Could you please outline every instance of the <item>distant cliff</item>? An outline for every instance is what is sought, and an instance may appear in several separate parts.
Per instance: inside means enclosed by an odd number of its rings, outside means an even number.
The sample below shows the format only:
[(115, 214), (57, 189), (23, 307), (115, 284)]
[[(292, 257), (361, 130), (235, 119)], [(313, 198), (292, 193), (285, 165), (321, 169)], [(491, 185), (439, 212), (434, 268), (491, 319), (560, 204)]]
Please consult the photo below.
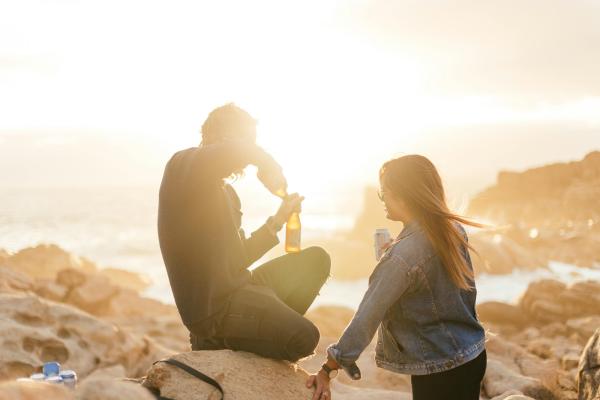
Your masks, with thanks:
[(600, 222), (600, 150), (585, 155), (584, 160), (566, 163), (557, 163), (520, 172), (503, 171), (498, 174), (497, 183), (474, 197), (471, 202), (468, 214), (484, 218), (496, 223), (524, 224), (526, 226), (544, 226), (559, 227)]

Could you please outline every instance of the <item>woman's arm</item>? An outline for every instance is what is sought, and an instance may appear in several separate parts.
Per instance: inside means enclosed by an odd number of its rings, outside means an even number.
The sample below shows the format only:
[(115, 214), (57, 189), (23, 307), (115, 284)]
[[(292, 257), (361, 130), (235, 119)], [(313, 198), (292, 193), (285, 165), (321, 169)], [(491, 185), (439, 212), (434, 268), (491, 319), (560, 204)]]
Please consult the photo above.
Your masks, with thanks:
[(329, 357), (341, 366), (349, 368), (353, 365), (371, 341), (389, 308), (398, 300), (410, 285), (409, 266), (400, 255), (388, 253), (379, 263), (371, 277), (368, 289), (363, 298), (355, 315), (337, 343), (330, 346), (327, 351)]

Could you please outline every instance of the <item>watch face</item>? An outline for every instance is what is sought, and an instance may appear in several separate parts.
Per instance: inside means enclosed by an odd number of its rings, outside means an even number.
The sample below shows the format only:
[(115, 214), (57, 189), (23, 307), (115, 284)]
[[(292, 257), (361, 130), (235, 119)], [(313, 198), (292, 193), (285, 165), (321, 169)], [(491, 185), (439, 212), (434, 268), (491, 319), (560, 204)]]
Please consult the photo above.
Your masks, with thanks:
[(338, 374), (338, 370), (336, 369), (334, 369), (330, 371), (329, 374), (328, 373), (330, 379), (334, 379)]

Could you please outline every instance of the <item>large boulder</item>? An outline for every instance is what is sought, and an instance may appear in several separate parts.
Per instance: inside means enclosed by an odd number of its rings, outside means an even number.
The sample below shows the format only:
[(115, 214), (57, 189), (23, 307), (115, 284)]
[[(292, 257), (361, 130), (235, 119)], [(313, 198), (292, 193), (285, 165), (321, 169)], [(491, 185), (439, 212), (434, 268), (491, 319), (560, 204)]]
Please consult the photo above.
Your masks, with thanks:
[[(586, 338), (586, 340), (590, 338), (600, 326), (600, 315), (597, 315), (593, 316), (567, 320), (566, 325), (570, 331), (576, 333), (581, 337)], [(600, 310), (597, 312), (600, 314)]]
[(150, 286), (152, 282), (148, 276), (133, 272), (115, 268), (103, 268), (98, 271), (100, 275), (107, 277), (115, 285), (141, 293)]
[(600, 330), (599, 328), (589, 340), (582, 354), (580, 361), (578, 375), (578, 386), (579, 400), (596, 400), (600, 399)]
[(8, 266), (33, 278), (54, 279), (58, 271), (67, 268), (73, 268), (82, 270), (86, 272), (92, 272), (96, 270), (95, 264), (85, 258), (79, 257), (67, 252), (56, 245), (43, 244), (35, 247), (26, 248), (6, 259), (4, 263)]
[(501, 361), (489, 359), (487, 364), (486, 373), (483, 382), (484, 390), (488, 397), (492, 398), (503, 394), (510, 390), (516, 390), (526, 395), (534, 398), (538, 400), (557, 400), (553, 393), (544, 386), (539, 379), (525, 376), (518, 373), (504, 365)]
[(492, 232), (477, 232), (470, 235), (469, 240), (470, 245), (475, 249), (477, 253), (471, 255), (474, 270), (476, 274), (483, 273), (498, 275), (511, 273), (515, 268), (531, 270), (547, 267), (547, 259), (536, 254), (513, 240), (508, 236)]
[(119, 290), (117, 286), (113, 285), (107, 277), (97, 274), (89, 274), (81, 285), (73, 288), (69, 293), (65, 301), (81, 309), (96, 315), (103, 315), (107, 314), (110, 307), (112, 298), (117, 294)]
[(155, 400), (154, 396), (146, 389), (136, 382), (126, 381), (120, 379), (100, 378), (86, 379), (75, 391), (75, 400)]
[[(100, 317), (140, 336), (147, 335), (161, 345), (175, 352), (183, 352), (189, 350), (189, 333), (182, 323), (176, 307), (153, 299), (141, 296), (137, 289), (141, 289), (140, 282), (146, 282), (143, 277), (136, 278), (136, 274), (115, 269), (109, 269), (107, 273), (102, 270), (82, 268), (72, 263), (68, 267), (58, 270), (54, 279), (40, 278), (33, 278), (15, 269), (0, 265), (0, 292), (21, 292), (34, 293), (45, 299), (70, 304), (95, 316)], [(61, 254), (63, 259), (71, 260), (60, 251), (51, 246), (49, 251), (39, 251), (39, 253), (52, 255)], [(126, 284), (116, 285), (115, 280), (125, 280)], [(38, 253), (37, 258), (43, 257)]]
[(518, 307), (513, 305), (495, 301), (489, 301), (478, 304), (476, 308), (478, 317), (483, 322), (487, 322), (500, 325), (513, 325), (519, 327), (525, 326), (528, 322), (527, 318), (523, 314), (522, 310)]
[(109, 322), (101, 320), (70, 306), (43, 300), (33, 294), (0, 294), (0, 346), (2, 353), (0, 360), (0, 379), (12, 379), (26, 376), (40, 369), (44, 362), (58, 361), (66, 368), (75, 370), (82, 378), (96, 369), (119, 364), (125, 368), (128, 376), (141, 376), (154, 361), (171, 352), (146, 337), (137, 336), (126, 332)]
[(519, 300), (519, 305), (528, 317), (535, 321), (542, 323), (559, 322), (563, 323), (570, 319), (592, 316), (600, 314), (600, 282), (590, 281), (578, 282), (568, 286), (560, 281), (545, 279), (530, 284), (525, 292)]
[[(250, 353), (222, 350), (190, 352), (176, 355), (172, 357), (215, 379), (223, 388), (227, 399), (232, 400), (267, 399), (306, 400), (312, 398), (313, 389), (306, 388), (307, 372), (294, 363), (263, 358)], [(176, 367), (163, 363), (156, 363), (148, 373), (143, 385), (158, 392), (163, 396), (180, 400), (212, 400), (220, 398), (218, 390)], [(409, 391), (387, 390), (381, 387), (375, 388), (359, 386), (336, 380), (332, 384), (332, 395), (333, 399), (360, 400), (366, 398), (410, 400), (412, 397)]]
[[(313, 390), (307, 388), (305, 384), (308, 374), (294, 364), (283, 361), (277, 361), (260, 357), (250, 353), (222, 350), (218, 351), (201, 351), (176, 354), (173, 358), (188, 365), (213, 378), (222, 386), (228, 400), (267, 399), (305, 400), (311, 398)], [(178, 368), (165, 363), (157, 363), (148, 372), (143, 386), (160, 391), (161, 396), (183, 400), (213, 399), (212, 394), (216, 393), (216, 389)]]

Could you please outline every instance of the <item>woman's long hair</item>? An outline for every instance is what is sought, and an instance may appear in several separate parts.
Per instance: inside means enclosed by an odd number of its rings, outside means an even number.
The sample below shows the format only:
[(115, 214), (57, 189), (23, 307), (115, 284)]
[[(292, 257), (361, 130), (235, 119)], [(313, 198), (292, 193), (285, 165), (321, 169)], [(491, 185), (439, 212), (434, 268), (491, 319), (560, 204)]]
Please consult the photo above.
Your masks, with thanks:
[(384, 189), (391, 195), (404, 201), (408, 210), (424, 230), (431, 242), (453, 282), (461, 289), (470, 290), (473, 286), (468, 282), (474, 282), (474, 274), (472, 269), (468, 266), (461, 250), (462, 246), (475, 252), (453, 222), (456, 221), (470, 226), (481, 227), (485, 225), (470, 221), (463, 217), (450, 212), (446, 203), (445, 194), (442, 182), (437, 170), (431, 161), (424, 156), (416, 155), (408, 155), (385, 162), (380, 170), (380, 181)]

